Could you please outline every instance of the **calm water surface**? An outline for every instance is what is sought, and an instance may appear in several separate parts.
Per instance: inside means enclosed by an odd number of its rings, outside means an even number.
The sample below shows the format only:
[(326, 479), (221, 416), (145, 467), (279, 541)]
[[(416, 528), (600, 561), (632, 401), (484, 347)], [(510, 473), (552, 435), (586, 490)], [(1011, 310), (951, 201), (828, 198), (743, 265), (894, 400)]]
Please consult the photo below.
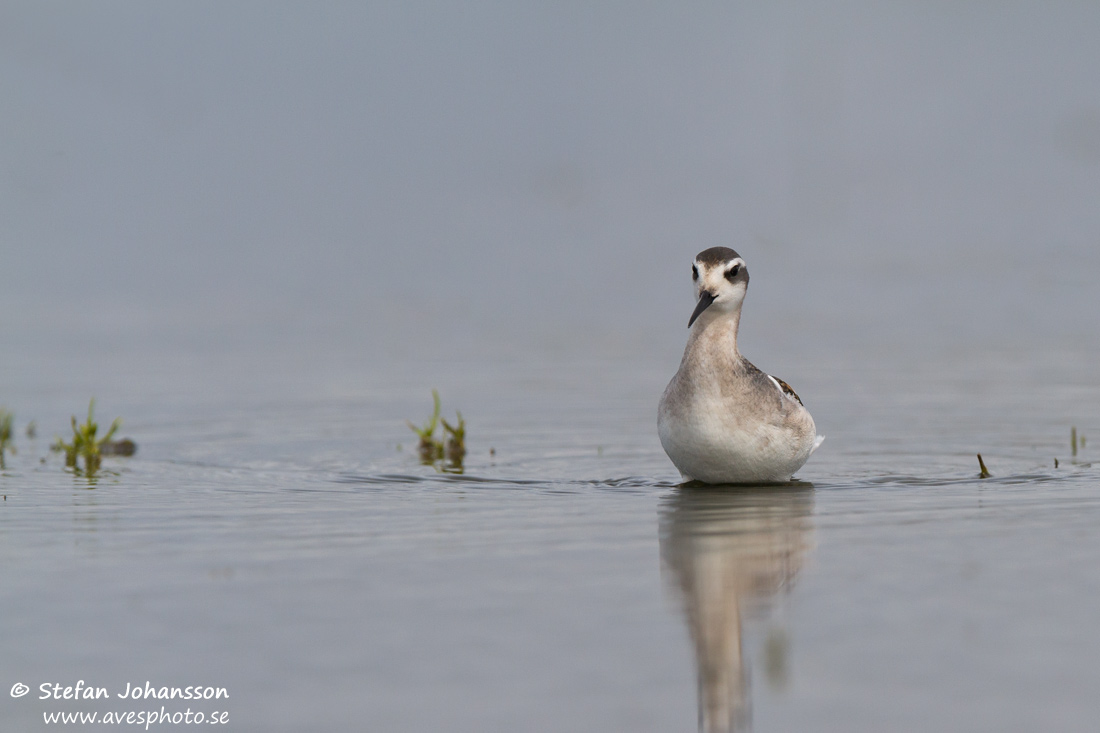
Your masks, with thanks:
[[(1100, 331), (1096, 314), (1100, 243), (1100, 4), (1074, 1), (975, 9), (944, 4), (858, 3), (818, 10), (805, 3), (673, 4), (428, 3), (305, 4), (187, 3), (3, 3), (0, 7), (0, 90), (6, 106), (0, 143), (0, 404), (16, 412), (17, 452), (0, 472), (0, 732), (44, 730), (44, 713), (187, 710), (184, 700), (118, 700), (127, 685), (225, 687), (230, 697), (189, 705), (242, 731), (693, 731), (1099, 731), (1100, 723), (1100, 461)], [(684, 489), (656, 439), (656, 404), (687, 338), (691, 257), (715, 244), (736, 247), (753, 275), (741, 331), (744, 354), (797, 389), (827, 440), (788, 488)], [(132, 459), (111, 458), (95, 482), (67, 473), (47, 447), (96, 396), (101, 425), (119, 414), (139, 449)], [(469, 456), (462, 476), (419, 465), (405, 421), (427, 418), (433, 386), (468, 419)], [(40, 684), (78, 682), (110, 690), (111, 700), (38, 700)], [(1074, 425), (1088, 439), (1074, 462), (1068, 439)], [(979, 480), (976, 453), (983, 454), (994, 477)]]
[[(882, 357), (874, 371), (824, 364), (796, 383), (828, 440), (790, 487), (721, 489), (681, 488), (655, 437), (655, 403), (674, 363), (612, 360), (378, 368), (352, 389), (338, 380), (296, 392), (276, 377), (249, 379), (216, 393), (174, 398), (138, 369), (123, 404), (100, 403), (101, 422), (120, 412), (141, 448), (133, 459), (113, 459), (95, 482), (66, 473), (46, 447), (72, 410), (50, 386), (59, 375), (10, 360), (7, 378), (22, 386), (19, 427), (38, 409), (39, 439), (23, 438), (1, 477), (0, 544), (5, 632), (0, 643), (0, 679), (33, 687), (25, 698), (4, 697), (2, 717), (20, 731), (43, 728), (43, 711), (159, 710), (164, 701), (38, 701), (40, 683), (89, 684), (120, 692), (127, 684), (225, 686), (229, 700), (191, 705), (193, 710), (228, 710), (235, 730), (630, 730), (799, 730), (1090, 730), (1100, 723), (1100, 642), (1091, 630), (1100, 613), (1100, 472), (1088, 464), (1092, 441), (1071, 462), (1070, 423), (1100, 442), (1099, 395), (1085, 348), (1068, 348), (1019, 362), (994, 354), (920, 364)], [(417, 462), (404, 420), (428, 415), (431, 387), (443, 375), (444, 415), (459, 407), (469, 421), (470, 453), (464, 475), (442, 474)], [(981, 449), (995, 477), (979, 480), (974, 454)], [(200, 369), (195, 383), (218, 383)]]

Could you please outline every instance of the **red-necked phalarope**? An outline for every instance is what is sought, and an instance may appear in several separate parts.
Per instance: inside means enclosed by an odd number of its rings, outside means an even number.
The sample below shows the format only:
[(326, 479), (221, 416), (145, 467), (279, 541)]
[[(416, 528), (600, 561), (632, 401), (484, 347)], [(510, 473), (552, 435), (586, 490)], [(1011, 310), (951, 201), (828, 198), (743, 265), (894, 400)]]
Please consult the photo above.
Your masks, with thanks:
[(658, 430), (663, 448), (686, 481), (696, 480), (708, 483), (746, 483), (787, 482), (805, 463), (824, 438), (816, 435), (815, 422), (793, 389), (784, 381), (761, 371), (738, 352), (737, 333), (749, 277), (744, 260), (732, 248), (714, 247), (699, 253), (691, 267), (698, 302), (688, 324), (691, 329), (680, 367), (668, 385), (659, 403)]

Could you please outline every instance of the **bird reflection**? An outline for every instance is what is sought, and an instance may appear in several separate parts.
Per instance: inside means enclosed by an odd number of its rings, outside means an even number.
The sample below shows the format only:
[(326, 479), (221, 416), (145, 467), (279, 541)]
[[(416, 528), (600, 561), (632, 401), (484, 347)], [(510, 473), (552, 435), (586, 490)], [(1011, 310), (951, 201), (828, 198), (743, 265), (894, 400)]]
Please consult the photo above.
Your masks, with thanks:
[(813, 485), (797, 482), (781, 487), (680, 488), (663, 503), (660, 512), (660, 542), (664, 573), (680, 597), (696, 655), (700, 731), (746, 730), (750, 727), (748, 679), (742, 652), (742, 614), (757, 612), (766, 613), (773, 597), (789, 587), (812, 546)]

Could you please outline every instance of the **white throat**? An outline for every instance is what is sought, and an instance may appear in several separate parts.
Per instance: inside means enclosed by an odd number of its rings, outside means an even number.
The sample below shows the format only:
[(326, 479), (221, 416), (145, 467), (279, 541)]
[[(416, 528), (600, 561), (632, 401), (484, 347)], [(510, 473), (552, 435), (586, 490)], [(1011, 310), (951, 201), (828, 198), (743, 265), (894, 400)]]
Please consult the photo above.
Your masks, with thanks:
[(723, 308), (717, 303), (713, 304), (700, 314), (691, 328), (687, 346), (688, 351), (705, 343), (710, 348), (720, 348), (724, 350), (728, 350), (731, 355), (739, 356), (737, 340), (743, 300), (731, 309)]

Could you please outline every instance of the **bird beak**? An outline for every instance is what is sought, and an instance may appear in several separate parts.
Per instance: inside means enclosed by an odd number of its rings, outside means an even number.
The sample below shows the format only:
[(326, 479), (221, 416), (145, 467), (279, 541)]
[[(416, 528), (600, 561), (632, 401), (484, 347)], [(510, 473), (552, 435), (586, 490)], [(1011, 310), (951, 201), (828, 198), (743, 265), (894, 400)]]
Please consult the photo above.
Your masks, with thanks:
[(714, 302), (716, 296), (705, 290), (701, 294), (696, 307), (689, 320), (688, 327), (690, 328), (702, 312)]

